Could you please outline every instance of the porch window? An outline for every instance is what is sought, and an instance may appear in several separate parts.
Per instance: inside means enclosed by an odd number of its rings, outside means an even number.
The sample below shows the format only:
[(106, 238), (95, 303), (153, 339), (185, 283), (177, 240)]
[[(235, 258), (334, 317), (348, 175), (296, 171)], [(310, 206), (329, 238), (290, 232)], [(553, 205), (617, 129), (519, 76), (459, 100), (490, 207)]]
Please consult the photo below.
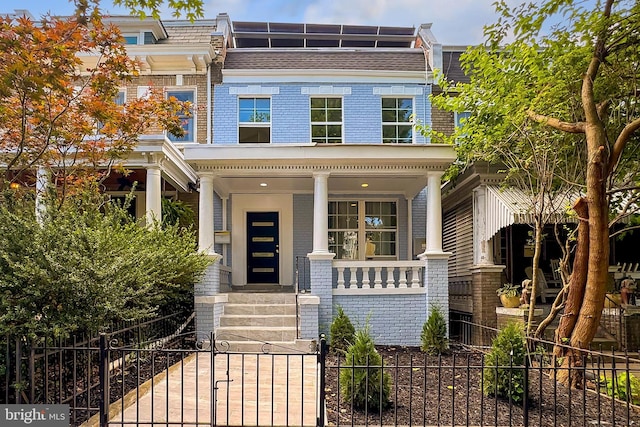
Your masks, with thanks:
[(314, 97), (310, 99), (311, 133), (311, 139), (313, 143), (342, 143), (342, 98), (322, 98)]
[(383, 143), (391, 143), (395, 144), (402, 143), (413, 143), (413, 127), (411, 121), (411, 116), (413, 113), (413, 98), (382, 98), (382, 133)]
[(336, 254), (337, 259), (365, 260), (380, 257), (386, 258), (396, 257), (397, 237), (397, 205), (395, 201), (340, 200), (342, 201), (329, 201), (329, 250)]
[[(195, 142), (195, 111), (193, 107), (190, 116), (184, 115), (179, 116), (182, 122), (182, 127), (185, 133), (181, 136), (177, 136), (170, 133), (167, 135), (169, 139), (174, 142)], [(195, 91), (191, 89), (189, 90), (167, 90), (167, 99), (172, 97), (182, 102), (190, 102), (192, 106), (195, 105)]]
[(271, 98), (239, 98), (239, 117), (238, 121), (239, 125), (239, 143), (270, 143), (271, 119)]

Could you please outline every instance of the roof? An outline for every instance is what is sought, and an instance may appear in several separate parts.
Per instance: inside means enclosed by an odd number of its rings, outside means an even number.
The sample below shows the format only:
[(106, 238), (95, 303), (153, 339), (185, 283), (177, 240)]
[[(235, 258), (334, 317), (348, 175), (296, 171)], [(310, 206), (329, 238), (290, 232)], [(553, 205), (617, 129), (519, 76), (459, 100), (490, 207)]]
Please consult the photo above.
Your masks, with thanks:
[(288, 50), (266, 50), (230, 49), (225, 60), (225, 69), (261, 69), (265, 70), (282, 69), (314, 69), (365, 70), (398, 71), (425, 71), (425, 58), (422, 49), (404, 49), (395, 51), (370, 49), (360, 50), (306, 50), (302, 49)]
[(464, 50), (465, 49), (455, 50), (449, 50), (443, 47), (442, 56), (442, 70), (448, 81), (467, 83), (471, 82), (469, 78), (462, 69), (460, 61), (460, 57)]
[(178, 44), (182, 45), (192, 43), (209, 43), (211, 40), (211, 34), (217, 31), (215, 21), (211, 20), (206, 20), (196, 21), (192, 23), (187, 21), (168, 20), (170, 21), (163, 20), (162, 22), (168, 35), (168, 38), (158, 41), (158, 44)]

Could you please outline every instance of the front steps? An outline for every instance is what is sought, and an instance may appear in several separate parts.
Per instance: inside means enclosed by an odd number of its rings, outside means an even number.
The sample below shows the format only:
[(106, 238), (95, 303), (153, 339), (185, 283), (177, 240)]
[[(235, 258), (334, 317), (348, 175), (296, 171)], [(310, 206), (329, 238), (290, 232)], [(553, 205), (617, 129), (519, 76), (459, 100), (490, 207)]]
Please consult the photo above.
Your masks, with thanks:
[(290, 353), (309, 352), (312, 345), (311, 340), (297, 340), (297, 330), (296, 295), (291, 293), (241, 293), (235, 292), (228, 294), (228, 301), (220, 318), (220, 325), (215, 332), (216, 348), (221, 351), (246, 352)]

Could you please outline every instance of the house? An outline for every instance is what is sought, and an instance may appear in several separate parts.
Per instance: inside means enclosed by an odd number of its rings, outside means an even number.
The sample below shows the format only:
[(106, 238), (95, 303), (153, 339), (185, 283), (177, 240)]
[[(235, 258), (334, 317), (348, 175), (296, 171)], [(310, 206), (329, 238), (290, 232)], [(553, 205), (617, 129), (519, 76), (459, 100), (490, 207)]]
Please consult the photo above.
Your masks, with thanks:
[[(442, 47), (425, 24), (419, 28), (253, 22), (232, 22), (225, 13), (213, 19), (190, 22), (109, 16), (125, 35), (128, 54), (142, 62), (141, 74), (122, 90), (123, 100), (143, 95), (150, 85), (164, 88), (168, 96), (193, 102), (193, 116), (184, 119), (185, 136), (180, 138), (158, 131), (143, 135), (124, 165), (133, 172), (126, 177), (115, 175), (105, 182), (107, 192), (118, 198), (127, 193), (136, 181), (134, 215), (160, 219), (163, 196), (188, 202), (198, 214), (197, 224), (199, 248), (215, 260), (195, 290), (197, 329), (201, 332), (218, 331), (235, 295), (248, 293), (265, 302), (274, 294), (295, 294), (296, 338), (314, 339), (326, 331), (339, 304), (357, 325), (368, 323), (378, 344), (419, 345), (421, 329), (433, 304), (448, 314), (448, 255), (442, 245), (441, 176), (455, 158), (452, 146), (433, 144), (412, 129), (415, 119), (430, 125), (433, 70), (442, 66)], [(96, 63), (89, 54), (85, 63)]]

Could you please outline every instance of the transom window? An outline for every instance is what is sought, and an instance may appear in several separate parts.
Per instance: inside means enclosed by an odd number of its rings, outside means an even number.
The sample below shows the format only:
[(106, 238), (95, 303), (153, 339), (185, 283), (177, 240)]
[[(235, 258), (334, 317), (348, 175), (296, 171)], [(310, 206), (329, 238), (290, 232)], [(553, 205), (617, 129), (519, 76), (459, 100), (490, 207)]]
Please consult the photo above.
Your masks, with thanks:
[(315, 97), (310, 99), (311, 105), (310, 109), (311, 115), (311, 124), (312, 142), (317, 143), (342, 143), (342, 98), (317, 98)]
[[(182, 136), (178, 136), (168, 133), (169, 140), (176, 142), (195, 142), (195, 115), (193, 107), (190, 115), (181, 114), (179, 116), (182, 122), (182, 128), (184, 129), (184, 133)], [(172, 97), (182, 102), (190, 102), (192, 106), (195, 105), (195, 90), (167, 90), (167, 99)]]
[(382, 133), (383, 143), (413, 143), (413, 128), (411, 120), (411, 116), (413, 113), (413, 98), (382, 98)]
[(360, 260), (380, 258), (397, 258), (397, 202), (390, 201), (340, 200), (342, 201), (329, 201), (329, 250), (336, 254), (336, 259), (351, 259)]
[(271, 131), (271, 98), (239, 98), (239, 143), (269, 143)]

